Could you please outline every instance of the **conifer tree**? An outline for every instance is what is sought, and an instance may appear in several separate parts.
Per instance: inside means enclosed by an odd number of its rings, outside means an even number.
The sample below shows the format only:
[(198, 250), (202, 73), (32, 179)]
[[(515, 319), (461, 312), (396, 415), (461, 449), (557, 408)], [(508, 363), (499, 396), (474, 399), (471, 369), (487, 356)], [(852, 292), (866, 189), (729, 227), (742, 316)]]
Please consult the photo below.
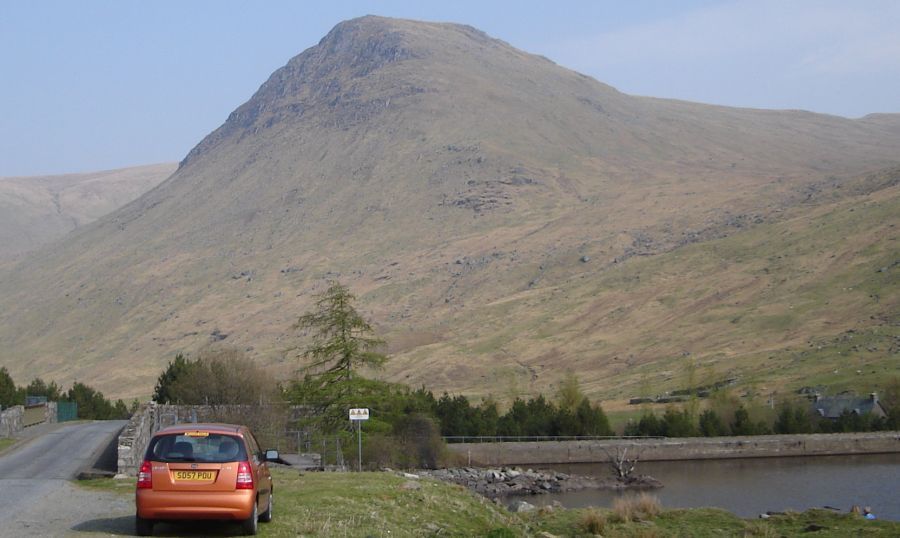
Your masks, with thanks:
[(357, 311), (352, 304), (355, 298), (346, 287), (334, 281), (325, 292), (319, 296), (315, 306), (315, 311), (307, 313), (299, 318), (293, 327), (312, 331), (312, 345), (307, 347), (304, 354), (310, 361), (305, 368), (313, 374), (324, 373), (332, 381), (346, 381), (352, 379), (355, 371), (362, 367), (380, 367), (388, 358), (375, 350), (384, 345), (384, 341), (374, 337), (372, 327)]
[(6, 367), (0, 367), (0, 407), (5, 408), (16, 405), (20, 405), (24, 403), (24, 395), (21, 390), (15, 384)]
[(323, 425), (327, 428), (334, 427), (346, 418), (346, 407), (356, 405), (351, 399), (364, 381), (359, 375), (359, 369), (380, 367), (388, 358), (377, 350), (385, 343), (376, 337), (371, 326), (354, 307), (355, 296), (350, 293), (349, 289), (338, 282), (332, 282), (327, 290), (317, 298), (314, 310), (301, 316), (293, 327), (311, 332), (311, 343), (303, 352), (307, 361), (304, 381), (295, 385), (291, 399), (298, 402), (311, 404), (319, 409)]

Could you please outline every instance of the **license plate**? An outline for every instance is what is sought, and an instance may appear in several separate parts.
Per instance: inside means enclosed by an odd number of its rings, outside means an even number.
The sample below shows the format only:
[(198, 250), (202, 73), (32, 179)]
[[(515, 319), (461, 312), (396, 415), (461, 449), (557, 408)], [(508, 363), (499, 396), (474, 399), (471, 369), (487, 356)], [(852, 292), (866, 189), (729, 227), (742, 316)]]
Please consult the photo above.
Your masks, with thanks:
[(180, 470), (178, 471), (174, 471), (174, 477), (176, 481), (188, 481), (192, 482), (197, 481), (214, 481), (216, 476), (216, 471), (208, 470), (210, 471), (190, 470)]

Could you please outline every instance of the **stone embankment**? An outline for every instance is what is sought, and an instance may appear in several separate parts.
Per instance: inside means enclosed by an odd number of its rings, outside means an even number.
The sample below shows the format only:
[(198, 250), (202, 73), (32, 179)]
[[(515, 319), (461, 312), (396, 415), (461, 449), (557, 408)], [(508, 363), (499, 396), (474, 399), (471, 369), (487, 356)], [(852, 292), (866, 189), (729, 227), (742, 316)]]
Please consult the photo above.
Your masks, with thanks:
[(614, 478), (600, 478), (567, 474), (560, 472), (513, 468), (489, 469), (461, 468), (451, 468), (426, 471), (421, 471), (421, 475), (464, 486), (475, 492), (492, 499), (516, 495), (532, 495), (593, 489), (647, 489), (663, 487), (660, 482), (648, 476), (633, 477), (627, 481), (621, 481)]
[(813, 434), (697, 438), (631, 439), (525, 442), (450, 443), (448, 449), (458, 455), (471, 466), (535, 466), (551, 464), (586, 463), (602, 463), (608, 461), (611, 453), (626, 449), (632, 454), (638, 455), (640, 461), (664, 461), (832, 455), (900, 453), (900, 432), (869, 432), (863, 433)]

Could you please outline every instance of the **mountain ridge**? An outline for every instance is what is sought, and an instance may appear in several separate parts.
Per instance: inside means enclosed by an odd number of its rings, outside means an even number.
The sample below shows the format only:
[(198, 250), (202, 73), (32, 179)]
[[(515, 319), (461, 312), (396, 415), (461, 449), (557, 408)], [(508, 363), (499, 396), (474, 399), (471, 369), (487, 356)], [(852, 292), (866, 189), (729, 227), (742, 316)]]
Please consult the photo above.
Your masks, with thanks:
[(164, 163), (85, 173), (41, 176), (11, 177), (0, 177), (0, 261), (14, 260), (42, 245), (60, 237), (78, 227), (94, 220), (136, 198), (169, 176), (175, 169), (175, 164)]

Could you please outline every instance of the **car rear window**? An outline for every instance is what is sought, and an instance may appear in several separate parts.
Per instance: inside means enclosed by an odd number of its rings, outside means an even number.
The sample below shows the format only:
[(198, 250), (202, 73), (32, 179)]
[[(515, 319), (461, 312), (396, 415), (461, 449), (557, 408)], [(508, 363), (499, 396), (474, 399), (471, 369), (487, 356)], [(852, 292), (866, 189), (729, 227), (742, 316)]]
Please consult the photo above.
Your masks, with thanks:
[(162, 435), (154, 437), (148, 446), (146, 459), (161, 462), (195, 462), (218, 463), (237, 461), (244, 461), (248, 460), (241, 437), (205, 432), (186, 432), (188, 433)]

